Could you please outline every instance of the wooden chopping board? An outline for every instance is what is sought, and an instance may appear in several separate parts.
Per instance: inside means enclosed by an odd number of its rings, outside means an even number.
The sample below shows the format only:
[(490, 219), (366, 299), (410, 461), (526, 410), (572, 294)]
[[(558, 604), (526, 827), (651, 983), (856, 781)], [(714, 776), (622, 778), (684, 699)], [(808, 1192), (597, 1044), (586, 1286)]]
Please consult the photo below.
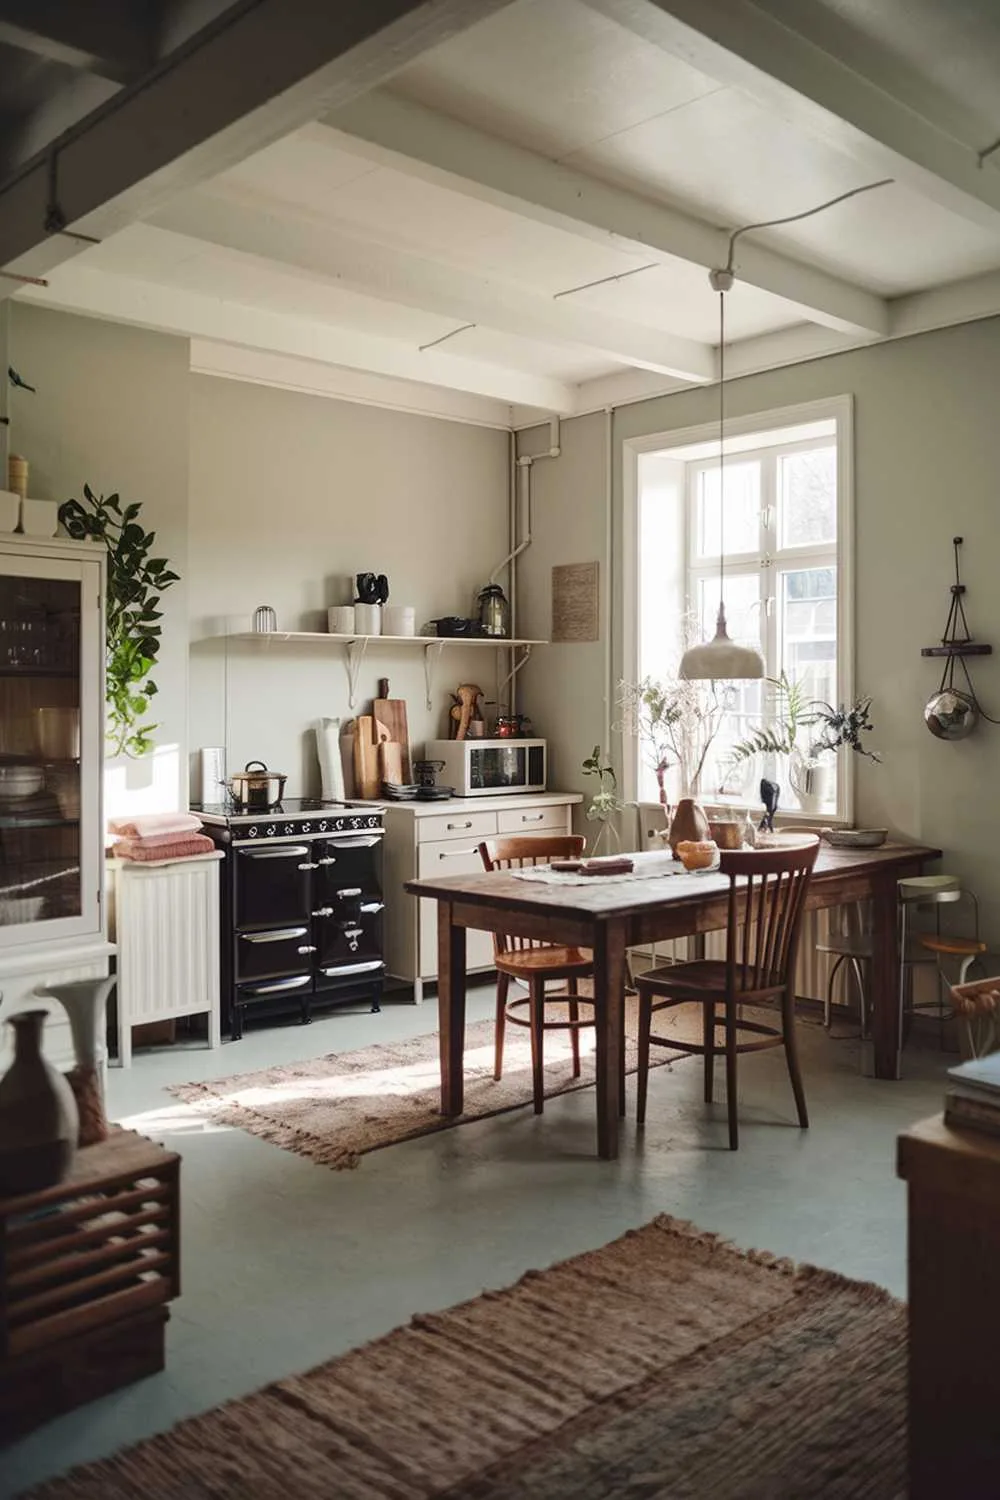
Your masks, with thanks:
[(381, 780), (374, 717), (360, 714), (354, 721), (354, 751), (355, 795), (361, 798), (378, 798), (381, 788)]
[(379, 695), (373, 702), (373, 718), (386, 732), (385, 739), (391, 744), (400, 746), (400, 778), (386, 775), (385, 780), (401, 779), (406, 784), (412, 783), (412, 769), (405, 700), (389, 698), (389, 679), (379, 679)]

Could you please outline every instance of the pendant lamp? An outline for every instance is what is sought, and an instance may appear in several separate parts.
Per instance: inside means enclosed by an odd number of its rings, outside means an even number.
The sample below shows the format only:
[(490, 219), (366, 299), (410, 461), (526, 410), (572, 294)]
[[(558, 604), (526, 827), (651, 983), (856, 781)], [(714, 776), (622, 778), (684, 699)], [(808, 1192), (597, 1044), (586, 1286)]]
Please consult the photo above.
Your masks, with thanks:
[(719, 293), (719, 456), (720, 556), (720, 600), (714, 638), (709, 642), (692, 647), (685, 651), (679, 666), (679, 677), (684, 680), (742, 680), (759, 679), (764, 676), (764, 663), (759, 651), (733, 643), (728, 633), (724, 601), (724, 531), (725, 497), (724, 493), (725, 465), (724, 443), (725, 429), (725, 294), (732, 286), (734, 278), (731, 270), (720, 269), (710, 272), (711, 286)]

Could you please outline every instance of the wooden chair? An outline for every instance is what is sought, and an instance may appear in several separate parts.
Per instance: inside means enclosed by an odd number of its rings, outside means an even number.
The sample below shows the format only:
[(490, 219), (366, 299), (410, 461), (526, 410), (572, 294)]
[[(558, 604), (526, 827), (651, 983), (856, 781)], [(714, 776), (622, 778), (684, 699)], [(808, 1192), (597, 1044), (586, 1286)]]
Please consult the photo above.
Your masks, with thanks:
[[(546, 1029), (570, 1030), (574, 1078), (580, 1075), (579, 1031), (583, 1026), (594, 1026), (593, 1016), (580, 1020), (579, 1004), (593, 1006), (589, 997), (578, 997), (578, 981), (593, 974), (591, 953), (574, 947), (552, 945), (497, 932), (493, 937), (497, 980), (494, 1079), (501, 1080), (506, 1021), (530, 1028), (534, 1113), (544, 1112), (544, 1073), (543, 1040)], [(500, 838), (479, 844), (479, 854), (487, 871), (516, 869), (549, 862), (554, 859), (579, 858), (585, 846), (584, 837), (531, 835)], [(545, 1001), (558, 998), (568, 1005), (568, 1021), (545, 1020)], [(528, 998), (507, 1002), (508, 989), (512, 978), (528, 985)], [(565, 980), (567, 989), (558, 995), (546, 995), (546, 981)], [(517, 1012), (527, 1008), (527, 1019)]]
[[(644, 1125), (651, 1044), (704, 1056), (704, 1101), (712, 1103), (714, 1057), (725, 1056), (730, 1150), (738, 1149), (737, 1058), (740, 1053), (784, 1046), (800, 1127), (807, 1128), (808, 1119), (794, 1036), (794, 969), (807, 892), (819, 841), (789, 849), (721, 852), (720, 868), (729, 878), (725, 960), (699, 960), (657, 969), (636, 977), (639, 1001), (637, 1124)], [(699, 1044), (650, 1033), (653, 1011), (697, 1001), (703, 1005), (703, 1043)], [(742, 1005), (781, 1000), (781, 1027), (741, 1018)], [(724, 1028), (724, 1045), (716, 1045), (716, 1028)], [(751, 1033), (751, 1040), (738, 1041), (738, 1033)]]

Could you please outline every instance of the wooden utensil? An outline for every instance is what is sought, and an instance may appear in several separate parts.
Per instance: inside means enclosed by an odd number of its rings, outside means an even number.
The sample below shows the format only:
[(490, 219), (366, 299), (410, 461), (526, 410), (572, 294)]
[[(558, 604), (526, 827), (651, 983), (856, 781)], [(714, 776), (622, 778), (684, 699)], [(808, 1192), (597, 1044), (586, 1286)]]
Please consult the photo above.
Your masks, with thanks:
[(397, 778), (388, 777), (384, 779), (404, 782), (408, 784), (412, 782), (412, 770), (408, 730), (407, 712), (405, 700), (389, 698), (389, 679), (379, 679), (379, 697), (373, 701), (373, 718), (387, 730), (385, 739), (400, 746), (401, 773)]
[(377, 798), (380, 790), (380, 779), (379, 762), (374, 719), (369, 715), (360, 715), (355, 720), (354, 762), (355, 770), (355, 794), (362, 798)]
[(385, 724), (377, 720), (373, 720), (375, 742), (379, 769), (380, 783), (389, 782), (398, 785), (402, 783), (402, 748), (399, 743), (390, 739), (388, 730)]

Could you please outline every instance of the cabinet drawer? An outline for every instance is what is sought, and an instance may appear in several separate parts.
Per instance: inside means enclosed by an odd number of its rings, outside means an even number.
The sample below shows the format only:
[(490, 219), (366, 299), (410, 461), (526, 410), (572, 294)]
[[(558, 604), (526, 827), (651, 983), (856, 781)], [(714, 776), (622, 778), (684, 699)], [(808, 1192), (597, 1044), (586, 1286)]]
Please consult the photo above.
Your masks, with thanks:
[(416, 819), (418, 839), (421, 845), (429, 842), (447, 840), (467, 840), (474, 844), (483, 839), (494, 836), (498, 830), (497, 812), (460, 812), (456, 811), (450, 814)]
[(418, 849), (418, 873), (420, 878), (425, 878), (458, 875), (480, 875), (484, 873), (484, 868), (478, 852), (478, 838), (474, 835), (467, 835), (463, 838), (454, 838), (420, 845)]
[(552, 805), (543, 807), (526, 807), (498, 811), (498, 833), (502, 835), (511, 834), (525, 834), (535, 832), (546, 832), (564, 834), (571, 832), (570, 808), (566, 805)]

